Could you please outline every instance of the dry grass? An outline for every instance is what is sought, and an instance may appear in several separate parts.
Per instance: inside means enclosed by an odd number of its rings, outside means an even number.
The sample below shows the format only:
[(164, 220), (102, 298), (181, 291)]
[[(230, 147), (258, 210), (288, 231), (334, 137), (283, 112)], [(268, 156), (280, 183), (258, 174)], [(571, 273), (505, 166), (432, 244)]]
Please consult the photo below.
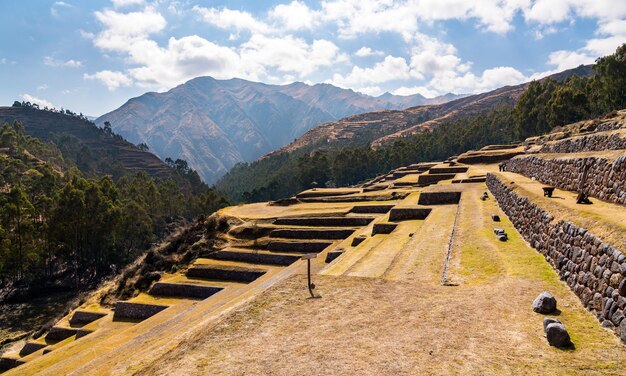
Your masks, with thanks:
[[(349, 246), (353, 237), (370, 231), (374, 223), (387, 221), (388, 215), (376, 215), (376, 220), (329, 248), (346, 248), (344, 255), (314, 278), (321, 299), (308, 299), (303, 261), (286, 268), (271, 268), (267, 275), (248, 285), (230, 284), (214, 297), (199, 302), (176, 300), (169, 309), (135, 326), (114, 322), (108, 317), (93, 324), (99, 330), (23, 367), (24, 373), (72, 374), (294, 374), (355, 374), (362, 375), (435, 374), (621, 374), (626, 349), (611, 331), (603, 329), (540, 255), (522, 240), (492, 199), (480, 202), (479, 197), (486, 189), (484, 184), (462, 184), (448, 185), (443, 182), (427, 190), (463, 190), (457, 234), (449, 276), (458, 286), (441, 286), (439, 282), (457, 205), (438, 205), (424, 221), (403, 221), (393, 234), (372, 236), (356, 247)], [(576, 350), (564, 351), (549, 347), (541, 329), (543, 316), (532, 312), (531, 301), (543, 290), (550, 290), (559, 299), (560, 319), (566, 325), (576, 346)], [(347, 212), (354, 204), (311, 203), (280, 207), (257, 204), (227, 208), (223, 213), (241, 218), (270, 218), (286, 216), (339, 214)], [(547, 200), (549, 208), (578, 218), (581, 211)], [(493, 227), (504, 227), (511, 239), (504, 244), (498, 241), (492, 231)], [(472, 174), (496, 170), (498, 165), (471, 166)], [(419, 194), (417, 190), (397, 204), (416, 205)], [(187, 281), (180, 272), (164, 275), (162, 281)], [(324, 267), (324, 251), (313, 263), (315, 273)], [(489, 216), (498, 213), (504, 221), (494, 224)], [(154, 302), (153, 298), (141, 295), (135, 300)], [(584, 214), (589, 220), (601, 212)], [(529, 193), (538, 187), (528, 185)]]
[[(416, 238), (410, 240), (414, 252), (400, 252), (402, 268), (396, 270), (398, 263), (391, 264), (384, 278), (369, 278), (323, 275), (314, 277), (322, 299), (307, 299), (304, 275), (297, 275), (276, 286), (233, 314), (222, 318), (214, 327), (208, 327), (170, 351), (140, 374), (168, 374), (174, 372), (189, 374), (361, 374), (367, 375), (428, 374), (623, 374), (622, 363), (626, 356), (626, 349), (612, 332), (603, 329), (540, 255), (523, 241), (492, 199), (484, 202), (478, 199), (484, 185), (458, 185), (464, 189), (459, 225), (450, 274), (459, 286), (446, 288), (435, 283), (440, 276), (446, 239), (451, 228), (450, 214), (454, 206), (434, 209), (430, 222), (424, 221)], [(577, 349), (565, 352), (548, 346), (542, 331), (543, 316), (532, 312), (531, 303), (538, 293), (548, 289), (559, 299), (560, 318), (568, 329)], [(360, 248), (384, 249), (385, 241), (368, 245), (372, 238), (350, 251), (356, 258)], [(500, 243), (491, 230), (495, 226), (505, 228), (511, 240)], [(498, 213), (504, 221), (494, 225), (489, 216)], [(330, 271), (339, 271), (338, 264), (351, 260), (349, 252)], [(367, 260), (362, 250), (358, 259)]]
[(319, 276), (315, 280), (322, 299), (306, 299), (305, 276), (300, 275), (292, 278), (251, 303), (242, 310), (221, 320), (216, 326), (200, 332), (140, 373), (145, 374), (357, 374), (361, 375), (434, 374), (497, 374), (501, 373), (528, 374), (620, 374), (622, 361), (626, 353), (613, 334), (599, 327), (597, 323), (568, 291), (556, 291), (564, 311), (561, 318), (567, 326), (577, 347), (576, 351), (562, 351), (548, 346), (542, 332), (542, 316), (533, 313), (530, 304), (535, 295), (547, 286), (519, 278), (510, 278), (506, 282), (469, 288), (416, 286), (412, 283), (368, 278)]

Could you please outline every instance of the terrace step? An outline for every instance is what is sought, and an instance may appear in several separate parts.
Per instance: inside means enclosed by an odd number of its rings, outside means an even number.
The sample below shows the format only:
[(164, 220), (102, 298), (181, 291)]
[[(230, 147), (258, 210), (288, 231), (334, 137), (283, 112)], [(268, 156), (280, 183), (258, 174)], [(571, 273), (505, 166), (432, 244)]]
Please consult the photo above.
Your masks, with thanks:
[(202, 255), (199, 257), (216, 260), (231, 261), (246, 262), (256, 264), (284, 266), (290, 265), (299, 259), (301, 257), (297, 256), (284, 254), (280, 254), (263, 250), (255, 250), (231, 248), (208, 253)]
[(349, 211), (352, 213), (360, 213), (362, 214), (366, 213), (370, 214), (371, 213), (378, 213), (383, 214), (388, 212), (396, 205), (390, 204), (383, 204), (381, 205), (365, 205), (355, 206)]
[(184, 297), (191, 298), (205, 299), (215, 294), (224, 288), (219, 287), (200, 285), (198, 284), (182, 283), (156, 282), (149, 291), (149, 294), (156, 296)]
[(3, 356), (4, 357), (0, 357), (0, 372), (4, 372), (14, 368), (25, 363), (25, 361), (18, 359), (20, 358), (15, 357)]
[(75, 326), (80, 326), (88, 324), (97, 320), (107, 315), (108, 314), (103, 312), (83, 311), (75, 311), (73, 315), (69, 321), (70, 325)]
[(482, 177), (473, 177), (462, 179), (458, 179), (452, 180), (453, 185), (454, 184), (465, 183), (482, 183), (486, 182), (486, 176)]
[(286, 217), (276, 219), (273, 224), (276, 225), (309, 226), (316, 227), (345, 227), (366, 226), (375, 218), (371, 217)]
[(93, 330), (83, 329), (78, 329), (76, 333), (76, 335), (75, 339), (78, 339), (83, 337), (89, 334), (93, 333)]
[(396, 223), (391, 223), (387, 222), (385, 223), (376, 223), (373, 228), (372, 232), (372, 236), (376, 235), (377, 234), (389, 234), (393, 232), (396, 228), (398, 224)]
[(419, 176), (417, 183), (422, 186), (434, 184), (439, 183), (437, 182), (445, 180), (454, 179), (456, 175), (456, 174), (425, 174)]
[(394, 182), (393, 185), (395, 187), (409, 187), (416, 186), (417, 184), (416, 182), (404, 181), (396, 181), (398, 182)]
[(321, 252), (329, 246), (332, 245), (332, 242), (323, 242), (303, 241), (299, 242), (293, 241), (282, 241), (278, 240), (276, 241), (272, 241), (268, 244), (267, 249), (274, 252), (297, 253), (317, 253)]
[(186, 271), (186, 276), (190, 278), (195, 278), (215, 280), (241, 282), (248, 283), (252, 282), (266, 273), (266, 270), (252, 268), (231, 266), (211, 265), (204, 265), (200, 264), (193, 266)]
[(53, 326), (50, 330), (45, 337), (45, 341), (58, 342), (64, 340), (68, 338), (76, 335), (78, 329), (72, 328)]
[(418, 201), (418, 205), (435, 205), (454, 204), (458, 204), (460, 200), (461, 196), (461, 192), (421, 192)]
[(466, 166), (460, 167), (462, 166), (457, 166), (459, 167), (434, 167), (430, 169), (428, 173), (431, 174), (437, 174), (464, 173), (468, 171), (468, 167)]
[(22, 357), (29, 355), (46, 347), (47, 347), (47, 344), (42, 342), (38, 342), (28, 341), (22, 348), (19, 353), (19, 356)]
[(302, 239), (328, 239), (333, 240), (344, 239), (350, 236), (356, 229), (342, 229), (320, 228), (298, 229), (294, 228), (292, 229), (278, 229), (274, 230), (269, 234), (270, 238)]
[(128, 301), (118, 301), (115, 305), (114, 319), (144, 320), (160, 312), (169, 306), (163, 305), (151, 304), (130, 302)]
[(423, 220), (429, 215), (432, 210), (431, 208), (407, 207), (396, 207), (390, 211), (389, 217), (389, 221), (415, 220)]
[(295, 196), (297, 199), (318, 197), (333, 196), (340, 196), (344, 195), (357, 194), (363, 191), (360, 189), (343, 189), (313, 189), (301, 192)]

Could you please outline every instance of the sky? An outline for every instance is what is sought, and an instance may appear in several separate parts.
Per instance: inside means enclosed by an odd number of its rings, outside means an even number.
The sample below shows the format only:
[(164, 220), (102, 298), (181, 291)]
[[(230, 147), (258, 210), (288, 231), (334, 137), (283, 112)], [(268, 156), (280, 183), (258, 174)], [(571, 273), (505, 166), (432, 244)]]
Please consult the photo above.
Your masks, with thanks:
[(538, 78), (562, 70), (593, 62), (597, 57), (609, 54), (626, 41), (626, 0), (353, 0), (297, 1), (76, 0), (53, 1), (35, 0), (0, 0), (0, 105), (9, 105), (18, 99), (95, 116), (114, 110), (131, 98), (149, 91), (165, 91), (195, 77), (208, 75), (219, 79), (240, 78), (274, 84), (283, 84), (299, 81), (310, 83), (327, 83), (375, 96), (388, 92), (401, 95), (420, 94), (431, 97), (451, 92), (459, 94), (477, 93)]

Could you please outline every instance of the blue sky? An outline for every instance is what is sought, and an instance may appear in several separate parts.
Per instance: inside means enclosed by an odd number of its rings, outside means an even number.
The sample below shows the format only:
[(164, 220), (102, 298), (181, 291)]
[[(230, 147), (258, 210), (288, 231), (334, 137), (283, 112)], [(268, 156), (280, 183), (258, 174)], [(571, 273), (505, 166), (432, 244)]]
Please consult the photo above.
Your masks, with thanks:
[(148, 91), (164, 91), (197, 76), (206, 75), (224, 79), (235, 77), (278, 84), (300, 81), (311, 83), (325, 82), (372, 95), (379, 95), (387, 91), (404, 95), (418, 93), (431, 97), (449, 92), (475, 93), (525, 81), (593, 61), (599, 56), (612, 53), (619, 44), (626, 42), (626, 0), (403, 0), (247, 1), (123, 0), (13, 1), (0, 1), (0, 104), (7, 105), (16, 100), (27, 100), (93, 115), (101, 115), (118, 107), (130, 98)]

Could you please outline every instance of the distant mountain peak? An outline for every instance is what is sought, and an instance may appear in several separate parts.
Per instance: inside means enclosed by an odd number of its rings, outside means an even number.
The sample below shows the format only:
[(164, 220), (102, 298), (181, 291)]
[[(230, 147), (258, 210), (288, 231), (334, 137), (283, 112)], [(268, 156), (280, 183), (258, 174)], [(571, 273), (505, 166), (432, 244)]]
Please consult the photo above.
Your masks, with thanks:
[(214, 182), (238, 162), (251, 162), (261, 156), (286, 145), (315, 126), (360, 113), (382, 110), (401, 109), (432, 102), (420, 95), (398, 96), (387, 93), (378, 98), (324, 83), (310, 85), (299, 81), (284, 85), (266, 84), (238, 78), (220, 80), (206, 75), (192, 79), (166, 92), (160, 93), (150, 92), (130, 100), (118, 109), (102, 116), (96, 120), (97, 125), (108, 121), (112, 124), (113, 130), (135, 144), (144, 143), (161, 158), (183, 158), (209, 183)]

